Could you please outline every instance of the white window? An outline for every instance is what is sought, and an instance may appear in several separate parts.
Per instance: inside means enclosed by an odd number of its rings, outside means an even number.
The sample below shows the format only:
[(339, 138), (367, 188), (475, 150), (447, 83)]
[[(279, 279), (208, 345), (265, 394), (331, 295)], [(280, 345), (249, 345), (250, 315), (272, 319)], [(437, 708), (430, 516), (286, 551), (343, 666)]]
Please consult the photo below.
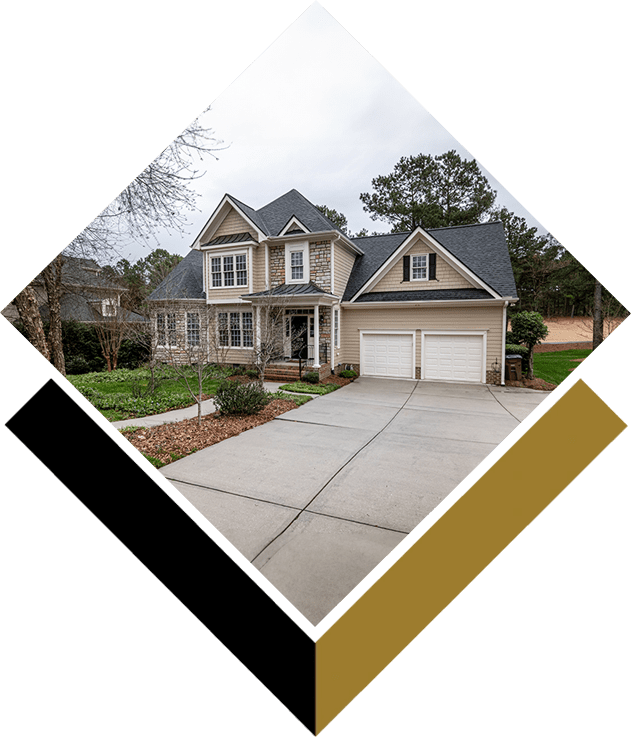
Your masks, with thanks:
[(115, 298), (107, 298), (102, 300), (102, 316), (115, 316), (117, 313), (117, 303)]
[(303, 253), (302, 251), (290, 251), (291, 257), (291, 281), (300, 281), (304, 278), (304, 274)]
[(190, 346), (200, 346), (200, 322), (198, 313), (187, 313), (187, 344)]
[(210, 259), (210, 288), (217, 288), (239, 286), (248, 286), (248, 256), (244, 253), (227, 255), (213, 256)]
[(309, 280), (309, 246), (308, 242), (286, 244), (285, 251), (285, 283), (307, 283)]
[(421, 254), (419, 255), (413, 255), (411, 260), (412, 274), (412, 280), (428, 280), (428, 258), (427, 254)]
[(157, 342), (159, 346), (171, 347), (177, 346), (176, 319), (175, 313), (158, 313), (156, 321), (157, 335)]
[(218, 313), (218, 332), (219, 344), (221, 347), (244, 348), (249, 348), (253, 347), (253, 312), (230, 311)]

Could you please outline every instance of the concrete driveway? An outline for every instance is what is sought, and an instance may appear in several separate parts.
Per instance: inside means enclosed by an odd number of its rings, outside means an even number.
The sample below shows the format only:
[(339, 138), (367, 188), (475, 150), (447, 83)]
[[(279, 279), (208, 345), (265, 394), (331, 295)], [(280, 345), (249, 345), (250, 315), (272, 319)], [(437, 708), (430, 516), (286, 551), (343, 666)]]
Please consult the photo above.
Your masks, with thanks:
[(161, 472), (305, 615), (314, 625), (321, 620), (548, 395), (543, 392), (489, 386), (363, 378), (345, 387), (314, 400), (267, 423), (164, 467)]

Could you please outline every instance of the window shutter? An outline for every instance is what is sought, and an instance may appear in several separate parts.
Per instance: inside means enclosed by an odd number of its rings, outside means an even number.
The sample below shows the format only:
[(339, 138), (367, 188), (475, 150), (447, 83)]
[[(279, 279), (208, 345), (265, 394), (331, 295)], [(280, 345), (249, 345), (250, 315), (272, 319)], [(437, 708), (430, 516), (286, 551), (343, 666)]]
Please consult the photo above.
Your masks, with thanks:
[(410, 281), (410, 256), (403, 256), (403, 281)]
[(436, 280), (436, 253), (429, 253), (429, 280)]

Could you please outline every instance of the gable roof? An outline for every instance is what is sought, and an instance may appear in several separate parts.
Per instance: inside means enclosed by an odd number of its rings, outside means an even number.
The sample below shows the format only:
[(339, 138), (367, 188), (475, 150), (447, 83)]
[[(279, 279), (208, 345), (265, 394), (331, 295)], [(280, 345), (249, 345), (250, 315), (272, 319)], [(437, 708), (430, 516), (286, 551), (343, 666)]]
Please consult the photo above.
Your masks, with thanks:
[[(502, 223), (496, 222), (424, 230), (429, 235), (482, 281), (503, 297), (515, 297), (517, 293), (511, 264)], [(344, 302), (352, 299), (357, 293), (406, 240), (413, 231), (351, 239), (363, 249), (364, 254), (356, 258), (343, 298)]]
[(167, 276), (153, 292), (146, 299), (151, 300), (194, 299), (206, 299), (203, 289), (203, 252), (192, 248), (189, 253)]

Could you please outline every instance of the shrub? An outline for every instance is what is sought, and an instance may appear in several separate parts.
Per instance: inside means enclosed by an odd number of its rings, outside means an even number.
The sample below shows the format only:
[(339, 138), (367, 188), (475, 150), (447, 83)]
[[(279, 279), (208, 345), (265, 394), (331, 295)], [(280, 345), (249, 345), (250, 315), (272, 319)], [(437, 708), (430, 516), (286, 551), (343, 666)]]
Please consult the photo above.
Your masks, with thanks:
[(353, 378), (357, 377), (357, 373), (353, 370), (341, 370), (338, 375), (342, 378)]
[(222, 380), (218, 388), (214, 400), (215, 405), (218, 411), (223, 414), (255, 414), (268, 404), (270, 397), (260, 384), (256, 383), (241, 383)]
[(513, 336), (517, 342), (521, 343), (527, 346), (528, 350), (527, 361), (527, 379), (533, 379), (533, 356), (534, 346), (542, 342), (548, 333), (548, 329), (541, 315), (533, 311), (529, 312), (520, 312), (514, 315), (511, 319), (511, 325)]
[(76, 375), (85, 374), (91, 372), (91, 368), (88, 362), (84, 356), (81, 355), (77, 356), (70, 356), (65, 359), (65, 365), (66, 373), (70, 375)]
[(506, 344), (512, 344), (510, 345), (516, 344), (518, 343), (512, 331), (507, 331), (506, 334)]
[(259, 375), (259, 374), (258, 370), (251, 368), (249, 368), (245, 370), (245, 375), (253, 379), (258, 379)]
[(505, 347), (505, 354), (508, 355), (512, 354), (521, 356), (523, 359), (527, 359), (529, 350), (527, 346), (516, 344), (509, 344), (507, 343)]
[(320, 380), (318, 372), (312, 371), (313, 372), (308, 372), (303, 375), (301, 381), (311, 384), (318, 384)]

